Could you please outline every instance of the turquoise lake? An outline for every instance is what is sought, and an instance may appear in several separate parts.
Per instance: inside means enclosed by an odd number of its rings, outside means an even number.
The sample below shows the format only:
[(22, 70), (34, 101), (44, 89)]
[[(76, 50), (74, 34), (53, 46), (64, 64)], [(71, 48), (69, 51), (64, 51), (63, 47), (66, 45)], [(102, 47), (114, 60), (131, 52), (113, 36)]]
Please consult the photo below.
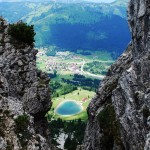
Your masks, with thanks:
[(57, 114), (62, 115), (74, 115), (80, 113), (82, 111), (82, 107), (77, 103), (74, 101), (68, 101), (64, 102), (57, 107), (56, 112)]

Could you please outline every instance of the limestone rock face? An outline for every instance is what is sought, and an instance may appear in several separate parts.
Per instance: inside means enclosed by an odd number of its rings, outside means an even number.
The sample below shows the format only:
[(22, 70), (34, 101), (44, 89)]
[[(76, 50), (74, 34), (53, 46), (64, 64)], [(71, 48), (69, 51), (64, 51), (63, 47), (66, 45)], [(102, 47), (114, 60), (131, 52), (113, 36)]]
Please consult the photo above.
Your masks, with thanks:
[(84, 150), (144, 150), (142, 149), (149, 150), (150, 148), (150, 0), (130, 0), (128, 8), (128, 18), (130, 29), (132, 33), (132, 40), (125, 52), (122, 55), (110, 68), (106, 77), (101, 84), (95, 96), (88, 107), (88, 112), (89, 118), (86, 130), (84, 142)]
[(49, 79), (48, 75), (36, 69), (36, 55), (37, 51), (32, 46), (26, 45), (22, 46), (20, 42), (12, 43), (11, 38), (8, 34), (8, 30), (9, 26), (6, 21), (2, 18), (0, 18), (0, 149), (4, 150), (9, 149), (19, 150), (23, 149), (32, 150), (39, 150), (37, 149), (46, 150), (50, 150), (50, 141), (48, 137), (47, 130), (47, 122), (45, 116), (46, 112), (48, 111), (51, 106), (50, 93), (49, 83)]

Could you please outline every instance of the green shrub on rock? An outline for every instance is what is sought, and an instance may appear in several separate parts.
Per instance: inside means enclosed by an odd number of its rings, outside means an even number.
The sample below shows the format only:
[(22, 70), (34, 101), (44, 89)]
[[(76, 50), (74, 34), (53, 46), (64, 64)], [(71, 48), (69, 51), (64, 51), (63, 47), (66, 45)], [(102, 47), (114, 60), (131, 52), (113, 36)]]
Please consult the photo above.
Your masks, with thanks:
[(20, 116), (19, 116), (15, 119), (16, 127), (15, 131), (18, 137), (23, 148), (25, 148), (28, 140), (30, 139), (31, 135), (28, 130), (29, 121), (29, 117), (25, 114)]
[(20, 115), (22, 116), (18, 116), (15, 120), (15, 121), (17, 128), (20, 132), (26, 130), (28, 126), (29, 122), (29, 117), (26, 115)]
[(35, 36), (34, 27), (33, 25), (28, 25), (25, 23), (21, 22), (16, 24), (11, 24), (9, 27), (8, 34), (12, 36), (12, 38), (13, 38), (20, 42), (26, 43), (30, 45), (34, 44), (32, 43), (35, 42), (34, 37)]

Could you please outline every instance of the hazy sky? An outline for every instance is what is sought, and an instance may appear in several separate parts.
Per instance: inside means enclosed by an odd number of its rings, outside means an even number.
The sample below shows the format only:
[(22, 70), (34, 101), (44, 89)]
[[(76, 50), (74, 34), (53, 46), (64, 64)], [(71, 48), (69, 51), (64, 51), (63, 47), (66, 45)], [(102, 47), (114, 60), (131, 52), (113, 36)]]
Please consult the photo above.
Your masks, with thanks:
[(96, 2), (102, 2), (109, 3), (114, 1), (116, 0), (89, 0), (87, 1)]
[[(116, 0), (87, 0), (85, 1), (96, 2), (102, 2), (109, 3), (114, 1)], [(7, 1), (11, 2), (24, 1), (22, 0), (0, 0), (0, 2), (6, 2)], [(26, 1), (33, 1), (34, 3), (34, 0), (23, 0)], [(47, 1), (48, 1), (49, 0), (47, 0)], [(59, 0), (57, 0), (57, 1), (58, 1)]]

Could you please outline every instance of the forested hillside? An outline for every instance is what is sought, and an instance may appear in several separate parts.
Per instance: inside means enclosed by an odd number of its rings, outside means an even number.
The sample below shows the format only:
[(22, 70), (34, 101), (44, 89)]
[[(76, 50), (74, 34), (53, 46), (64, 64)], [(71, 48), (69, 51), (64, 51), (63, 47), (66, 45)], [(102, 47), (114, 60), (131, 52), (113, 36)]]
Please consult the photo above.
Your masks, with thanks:
[(88, 50), (105, 50), (110, 52), (114, 52), (120, 54), (126, 46), (130, 39), (128, 26), (126, 19), (126, 6), (127, 2), (120, 3), (120, 0), (110, 4), (106, 4), (102, 3), (103, 4), (88, 3), (82, 2), (84, 3), (67, 3), (42, 2), (36, 3), (38, 2), (27, 2), (13, 3), (1, 2), (0, 9), (0, 14), (6, 18), (11, 22), (15, 22), (20, 19), (30, 24), (34, 24), (36, 33), (36, 46), (40, 47), (53, 45), (65, 50), (76, 51), (77, 49)]

